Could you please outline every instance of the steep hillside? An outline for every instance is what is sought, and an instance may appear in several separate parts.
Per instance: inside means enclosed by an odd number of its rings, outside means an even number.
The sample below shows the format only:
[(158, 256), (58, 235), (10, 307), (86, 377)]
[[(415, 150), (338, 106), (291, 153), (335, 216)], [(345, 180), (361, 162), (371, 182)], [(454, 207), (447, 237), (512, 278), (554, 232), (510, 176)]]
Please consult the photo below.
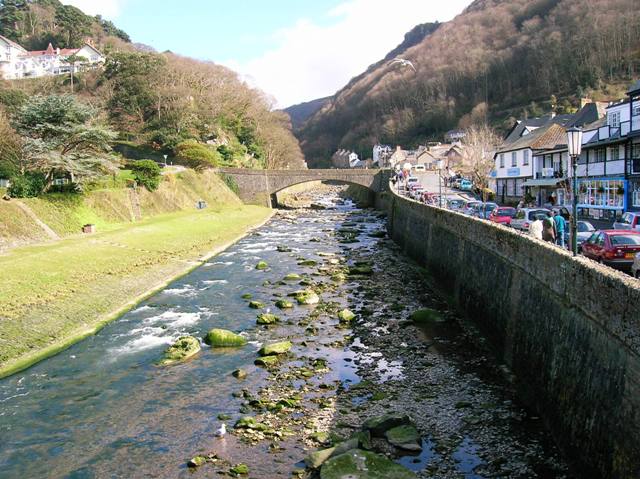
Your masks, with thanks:
[(326, 97), (294, 105), (293, 105), (283, 110), (290, 117), (292, 126), (294, 130), (300, 128), (305, 121), (323, 107), (330, 99), (330, 97)]
[[(315, 167), (327, 164), (332, 153), (338, 148), (369, 150), (375, 142), (412, 144), (441, 136), (446, 130), (485, 115), (496, 125), (509, 124), (515, 116), (540, 114), (542, 110), (553, 107), (559, 112), (573, 110), (580, 96), (613, 97), (622, 94), (626, 85), (640, 73), (640, 11), (635, 0), (476, 0), (460, 15), (450, 22), (439, 25), (415, 44), (395, 50), (385, 59), (354, 79), (304, 124), (298, 134), (309, 165)], [(388, 61), (399, 57), (410, 60), (416, 69)]]

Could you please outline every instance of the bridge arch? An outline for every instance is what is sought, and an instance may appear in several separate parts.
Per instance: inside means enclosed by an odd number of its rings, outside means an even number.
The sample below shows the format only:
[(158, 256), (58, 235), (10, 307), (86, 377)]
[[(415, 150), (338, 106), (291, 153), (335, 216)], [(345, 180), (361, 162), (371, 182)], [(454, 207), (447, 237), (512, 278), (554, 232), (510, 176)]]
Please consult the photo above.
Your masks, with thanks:
[(374, 193), (380, 193), (387, 190), (391, 172), (387, 170), (345, 169), (318, 169), (296, 170), (257, 170), (224, 168), (219, 170), (220, 173), (233, 179), (238, 188), (238, 195), (245, 203), (265, 205), (271, 207), (273, 206), (272, 197), (279, 192), (294, 185), (315, 181), (334, 181), (361, 186), (369, 189)]

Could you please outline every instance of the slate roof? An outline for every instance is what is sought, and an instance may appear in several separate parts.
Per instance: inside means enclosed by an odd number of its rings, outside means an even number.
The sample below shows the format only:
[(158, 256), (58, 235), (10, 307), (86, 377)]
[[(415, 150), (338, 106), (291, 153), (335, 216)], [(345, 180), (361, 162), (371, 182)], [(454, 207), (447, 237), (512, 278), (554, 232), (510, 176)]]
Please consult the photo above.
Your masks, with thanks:
[(567, 134), (564, 126), (554, 122), (551, 122), (546, 125), (539, 128), (529, 134), (524, 136), (513, 142), (506, 144), (496, 152), (496, 154), (529, 148), (533, 150), (551, 150), (563, 148), (567, 143)]
[(627, 92), (627, 94), (632, 94), (632, 93), (640, 91), (640, 80), (637, 80), (629, 89)]

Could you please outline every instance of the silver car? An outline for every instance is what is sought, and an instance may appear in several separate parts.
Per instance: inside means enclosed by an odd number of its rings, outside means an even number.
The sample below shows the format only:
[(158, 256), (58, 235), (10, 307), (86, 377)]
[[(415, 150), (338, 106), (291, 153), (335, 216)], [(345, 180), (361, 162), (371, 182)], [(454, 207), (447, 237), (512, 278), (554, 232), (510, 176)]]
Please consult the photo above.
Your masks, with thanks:
[(546, 218), (550, 210), (543, 208), (520, 208), (517, 212), (515, 217), (511, 221), (510, 226), (518, 230), (528, 232), (530, 226), (532, 222), (539, 218), (542, 219)]

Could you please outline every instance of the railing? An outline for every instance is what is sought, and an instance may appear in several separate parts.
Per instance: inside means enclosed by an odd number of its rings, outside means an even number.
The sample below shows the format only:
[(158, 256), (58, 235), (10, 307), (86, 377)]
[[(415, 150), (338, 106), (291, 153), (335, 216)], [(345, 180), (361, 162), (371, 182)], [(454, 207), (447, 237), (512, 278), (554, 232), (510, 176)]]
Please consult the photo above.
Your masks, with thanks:
[[(563, 169), (553, 168), (553, 173), (552, 175), (546, 174), (541, 170), (535, 172), (535, 179), (541, 179), (564, 178), (564, 172), (561, 170)], [(552, 168), (548, 168), (549, 171)]]

